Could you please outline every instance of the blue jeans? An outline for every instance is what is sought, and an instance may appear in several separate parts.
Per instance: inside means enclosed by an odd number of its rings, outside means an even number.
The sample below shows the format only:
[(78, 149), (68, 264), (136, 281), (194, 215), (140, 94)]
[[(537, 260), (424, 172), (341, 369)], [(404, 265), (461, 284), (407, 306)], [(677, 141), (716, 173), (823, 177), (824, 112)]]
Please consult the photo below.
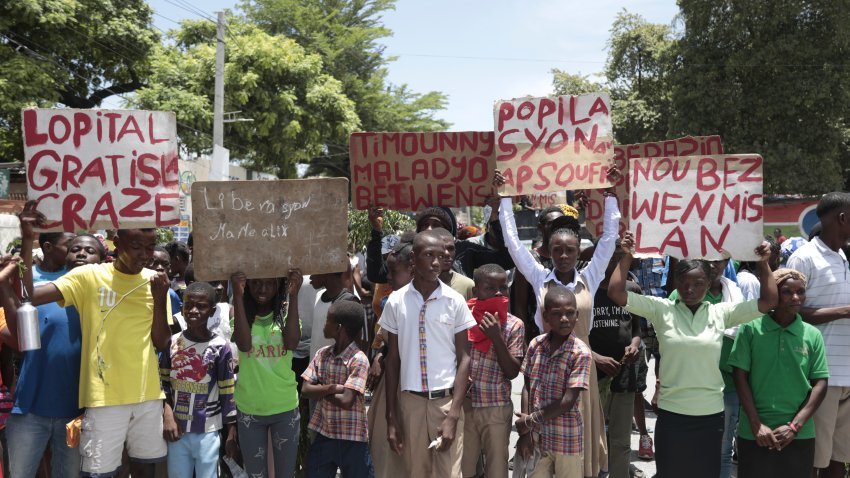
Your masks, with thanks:
[(320, 434), (316, 434), (316, 437), (309, 450), (307, 469), (307, 478), (334, 478), (338, 469), (342, 470), (342, 476), (346, 478), (374, 478), (375, 476), (368, 443), (328, 438)]
[(217, 478), (217, 466), (219, 457), (220, 437), (218, 431), (203, 433), (184, 433), (178, 441), (168, 443), (168, 454), (167, 459), (168, 475), (172, 477), (192, 477), (194, 468), (196, 478)]
[(720, 460), (721, 458), (720, 478), (731, 478), (732, 468), (733, 440), (736, 435), (736, 431), (738, 423), (740, 404), (737, 392), (733, 391), (724, 391), (724, 414), (725, 418), (723, 439), (722, 443)]
[(35, 476), (45, 450), (50, 443), (51, 456), (52, 478), (79, 477), (81, 459), (79, 448), (69, 448), (66, 444), (66, 432), (65, 425), (76, 417), (55, 418), (39, 416), (31, 413), (26, 415), (14, 414), (10, 415), (6, 424), (6, 432), (9, 451), (10, 473), (13, 478), (29, 478)]

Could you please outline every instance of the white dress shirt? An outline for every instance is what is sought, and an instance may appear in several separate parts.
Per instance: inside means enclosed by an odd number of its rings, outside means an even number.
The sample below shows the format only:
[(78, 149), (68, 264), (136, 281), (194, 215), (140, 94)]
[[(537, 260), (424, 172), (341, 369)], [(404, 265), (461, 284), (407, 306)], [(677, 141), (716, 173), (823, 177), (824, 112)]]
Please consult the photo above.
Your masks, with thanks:
[[(425, 323), (427, 351), (426, 369), (428, 380), (428, 388), (433, 391), (447, 389), (453, 387), (457, 369), (455, 342), (455, 334), (466, 330), (476, 325), (465, 298), (441, 281), (438, 288), (430, 295), (425, 312)], [(398, 345), (401, 361), (399, 387), (402, 392), (406, 390), (422, 392), (421, 376), (419, 356), (419, 314), (425, 300), (419, 291), (414, 288), (412, 282), (400, 289), (391, 293), (383, 310), (380, 322), (382, 328), (398, 336)]]
[[(576, 271), (572, 282), (568, 284), (561, 283), (557, 278), (554, 270), (547, 269), (534, 259), (532, 255), (519, 240), (512, 205), (511, 197), (502, 198), (500, 206), (499, 215), (507, 248), (515, 264), (517, 269), (534, 289), (537, 297), (537, 308), (534, 319), (540, 331), (544, 330), (542, 320), (543, 295), (545, 291), (545, 285), (551, 281), (575, 291), (576, 284), (579, 278), (583, 281), (591, 296), (595, 296), (599, 284), (604, 278), (608, 264), (615, 250), (619, 229), (620, 214), (616, 197), (610, 196), (605, 198), (604, 209), (603, 233), (599, 240), (590, 263), (580, 274)], [(592, 326), (593, 314), (591, 309), (590, 321)]]

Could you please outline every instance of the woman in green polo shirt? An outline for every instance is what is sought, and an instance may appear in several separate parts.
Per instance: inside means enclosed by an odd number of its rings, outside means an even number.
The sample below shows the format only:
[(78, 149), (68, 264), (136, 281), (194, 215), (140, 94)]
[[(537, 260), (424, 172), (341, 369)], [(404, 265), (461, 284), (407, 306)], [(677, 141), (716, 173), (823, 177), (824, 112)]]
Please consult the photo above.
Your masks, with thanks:
[(717, 478), (720, 472), (720, 456), (724, 425), (723, 380), (718, 366), (725, 329), (753, 320), (770, 311), (778, 301), (776, 285), (766, 261), (770, 254), (769, 244), (764, 243), (755, 250), (760, 259), (757, 269), (762, 296), (757, 300), (734, 303), (710, 304), (704, 300), (715, 273), (709, 262), (697, 260), (680, 260), (676, 266), (676, 288), (680, 299), (674, 300), (645, 296), (626, 291), (625, 282), (632, 260), (631, 250), (634, 242), (632, 234), (627, 232), (622, 242), (624, 254), (610, 280), (608, 293), (613, 302), (632, 313), (646, 318), (655, 328), (664, 362), (660, 369), (660, 391), (655, 436), (658, 478), (700, 477)]
[(815, 327), (804, 322), (798, 313), (805, 299), (806, 279), (802, 273), (791, 269), (778, 269), (774, 274), (779, 292), (779, 304), (774, 310), (758, 319), (740, 327), (728, 362), (733, 368), (733, 376), (742, 407), (738, 428), (738, 478), (776, 477), (807, 478), (812, 474), (815, 449), (815, 427), (811, 418), (826, 394), (828, 371), (822, 334)]
[[(298, 345), (300, 338), (300, 325), (297, 299), (303, 278), (299, 270), (290, 270), (288, 278), (254, 279), (247, 280), (243, 273), (237, 272), (231, 278), (234, 295), (234, 332), (232, 337), (239, 350), (239, 373), (235, 388), (238, 438), (246, 471), (249, 476), (269, 476), (267, 456), (272, 455), (275, 477), (291, 477), (294, 473), (300, 430), (300, 421), (295, 374), (292, 370), (292, 352)], [(236, 444), (228, 440), (226, 449), (232, 456)], [(271, 436), (271, 448), (267, 443)]]

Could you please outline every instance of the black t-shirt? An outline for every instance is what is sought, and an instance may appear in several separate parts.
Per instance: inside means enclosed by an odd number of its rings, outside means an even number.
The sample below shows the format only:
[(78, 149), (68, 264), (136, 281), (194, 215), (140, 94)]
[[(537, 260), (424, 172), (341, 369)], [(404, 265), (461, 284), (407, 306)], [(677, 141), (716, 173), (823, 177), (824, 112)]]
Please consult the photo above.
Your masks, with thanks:
[[(607, 356), (619, 361), (623, 357), (625, 348), (632, 342), (632, 315), (612, 301), (607, 294), (607, 289), (599, 288), (594, 298), (593, 311), (594, 315), (592, 328), (589, 335), (590, 346), (593, 351), (600, 355)], [(632, 281), (627, 281), (626, 290), (640, 292), (640, 287)]]

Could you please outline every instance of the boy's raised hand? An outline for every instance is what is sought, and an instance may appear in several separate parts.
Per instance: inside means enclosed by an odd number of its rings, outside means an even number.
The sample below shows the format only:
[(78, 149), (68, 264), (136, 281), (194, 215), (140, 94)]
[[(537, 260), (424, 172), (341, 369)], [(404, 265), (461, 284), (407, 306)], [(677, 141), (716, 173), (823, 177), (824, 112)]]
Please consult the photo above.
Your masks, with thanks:
[(585, 190), (576, 190), (573, 195), (575, 206), (577, 209), (581, 210), (585, 209), (589, 201)]
[[(609, 181), (613, 183), (617, 183), (622, 177), (622, 174), (616, 166), (613, 165), (609, 167), (606, 173), (606, 176)], [(607, 188), (610, 192), (614, 192), (612, 186), (611, 188)]]
[(25, 203), (24, 209), (18, 215), (20, 222), (22, 240), (34, 241), (35, 237), (34, 227), (41, 226), (46, 223), (46, 217), (36, 209), (37, 203), (35, 200), (30, 200)]
[(247, 278), (244, 272), (239, 271), (231, 274), (231, 287), (233, 288), (233, 292), (234, 296), (243, 297), (247, 281)]
[(763, 262), (768, 260), (771, 254), (770, 245), (768, 242), (764, 241), (755, 249), (755, 253), (759, 256), (759, 260)]
[(505, 183), (505, 179), (503, 175), (501, 174), (500, 170), (496, 169), (494, 172), (493, 185), (497, 188), (501, 188)]
[(7, 254), (0, 257), (0, 282), (7, 281), (16, 277), (19, 270), (19, 263), (23, 260), (18, 256), (14, 256)]
[(290, 297), (297, 296), (302, 285), (303, 281), (303, 276), (300, 270), (296, 268), (294, 269), (290, 269), (288, 273), (288, 289)]
[(384, 217), (384, 209), (378, 206), (370, 205), (368, 209), (368, 219), (371, 226), (373, 230), (378, 232), (382, 232), (383, 228)]
[(633, 251), (635, 243), (634, 236), (632, 232), (627, 230), (624, 234), (623, 240), (622, 238), (621, 243), (620, 249), (621, 248), (622, 253), (631, 255)]

